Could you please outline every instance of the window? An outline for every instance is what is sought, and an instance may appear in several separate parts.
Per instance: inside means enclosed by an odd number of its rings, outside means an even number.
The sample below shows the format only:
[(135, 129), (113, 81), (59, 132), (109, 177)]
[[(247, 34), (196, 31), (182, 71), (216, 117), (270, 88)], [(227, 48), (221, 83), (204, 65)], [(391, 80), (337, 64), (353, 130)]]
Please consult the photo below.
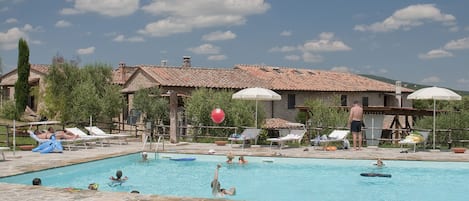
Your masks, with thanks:
[(341, 106), (347, 106), (347, 95), (341, 95), (341, 99), (340, 97), (341, 102)]
[(288, 94), (288, 109), (295, 109), (296, 102), (296, 98), (295, 94)]
[(368, 97), (362, 97), (362, 105), (366, 107), (369, 105)]

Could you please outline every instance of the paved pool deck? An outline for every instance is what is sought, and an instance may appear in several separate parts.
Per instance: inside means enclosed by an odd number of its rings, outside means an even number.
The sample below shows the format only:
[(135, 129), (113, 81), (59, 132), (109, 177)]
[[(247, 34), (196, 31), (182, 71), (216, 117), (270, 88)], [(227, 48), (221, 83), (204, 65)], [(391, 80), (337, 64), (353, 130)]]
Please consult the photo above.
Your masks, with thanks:
[[(319, 147), (304, 146), (302, 147), (280, 149), (277, 147), (270, 148), (269, 146), (253, 146), (243, 149), (237, 144), (232, 147), (228, 144), (224, 146), (218, 146), (212, 143), (178, 143), (180, 144), (159, 143), (157, 152), (202, 154), (207, 154), (210, 149), (215, 150), (215, 155), (225, 155), (229, 152), (239, 155), (245, 155), (249, 161), (249, 156), (295, 157), (316, 158), (345, 159), (364, 159), (375, 160), (378, 158), (385, 160), (449, 161), (454, 162), (469, 162), (469, 152), (456, 154), (448, 151), (435, 152), (428, 150), (420, 150), (416, 152), (400, 153), (404, 149), (396, 148), (364, 148), (359, 151), (346, 150), (328, 151), (324, 151)], [(141, 152), (143, 148), (143, 143), (138, 141), (133, 141), (126, 145), (120, 145), (114, 144), (108, 147), (94, 146), (88, 149), (79, 149), (71, 151), (66, 151), (62, 153), (44, 154), (35, 153), (30, 151), (18, 151), (14, 152), (10, 151), (5, 151), (6, 161), (0, 161), (0, 177), (15, 175), (27, 172), (35, 171), (85, 162), (134, 153)], [(95, 191), (88, 190), (72, 191), (66, 189), (41, 186), (23, 185), (16, 184), (0, 183), (0, 200), (5, 201), (29, 200), (33, 201), (42, 200), (84, 200), (88, 201), (101, 200), (126, 201), (141, 200), (155, 201), (166, 200), (172, 201), (179, 200), (199, 201), (206, 200), (216, 200), (218, 199), (170, 197), (165, 196)], [(154, 152), (156, 144), (148, 145), (143, 149), (148, 152)]]

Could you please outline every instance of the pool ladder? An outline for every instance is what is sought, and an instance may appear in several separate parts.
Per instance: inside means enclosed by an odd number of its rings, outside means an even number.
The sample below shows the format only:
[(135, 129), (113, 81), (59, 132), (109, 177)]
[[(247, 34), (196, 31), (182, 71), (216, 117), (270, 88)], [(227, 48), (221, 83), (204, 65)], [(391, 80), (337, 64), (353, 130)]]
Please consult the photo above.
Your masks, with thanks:
[[(164, 136), (162, 135), (161, 134), (158, 138), (157, 143), (156, 141), (155, 153), (155, 157), (156, 159), (156, 154), (157, 154), (160, 142), (162, 141), (163, 145), (163, 150), (164, 148)], [(150, 138), (150, 149), (151, 151), (151, 147), (152, 141), (150, 137), (151, 137), (150, 135), (146, 135), (145, 138), (142, 149), (142, 153), (145, 150), (146, 144), (149, 138)]]

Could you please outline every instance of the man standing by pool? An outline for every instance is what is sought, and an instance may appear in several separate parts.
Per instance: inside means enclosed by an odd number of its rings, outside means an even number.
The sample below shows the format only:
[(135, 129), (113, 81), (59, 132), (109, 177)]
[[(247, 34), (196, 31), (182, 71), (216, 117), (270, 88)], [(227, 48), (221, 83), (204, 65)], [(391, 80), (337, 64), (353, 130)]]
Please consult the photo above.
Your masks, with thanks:
[[(350, 109), (350, 113), (348, 121), (348, 125), (353, 136), (353, 149), (356, 150), (361, 150), (362, 144), (362, 132), (361, 132), (363, 116), (363, 108), (360, 106), (358, 101), (354, 101), (353, 105)], [(356, 143), (358, 137), (358, 148), (356, 147)]]

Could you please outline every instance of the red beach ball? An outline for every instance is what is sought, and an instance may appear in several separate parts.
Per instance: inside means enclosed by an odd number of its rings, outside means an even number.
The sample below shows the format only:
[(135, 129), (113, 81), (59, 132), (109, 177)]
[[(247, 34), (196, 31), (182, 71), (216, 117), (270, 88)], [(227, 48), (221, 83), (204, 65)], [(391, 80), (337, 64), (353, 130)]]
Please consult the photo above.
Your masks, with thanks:
[(224, 111), (223, 110), (219, 108), (216, 108), (212, 110), (211, 114), (211, 118), (213, 122), (218, 124), (224, 121), (225, 115)]

